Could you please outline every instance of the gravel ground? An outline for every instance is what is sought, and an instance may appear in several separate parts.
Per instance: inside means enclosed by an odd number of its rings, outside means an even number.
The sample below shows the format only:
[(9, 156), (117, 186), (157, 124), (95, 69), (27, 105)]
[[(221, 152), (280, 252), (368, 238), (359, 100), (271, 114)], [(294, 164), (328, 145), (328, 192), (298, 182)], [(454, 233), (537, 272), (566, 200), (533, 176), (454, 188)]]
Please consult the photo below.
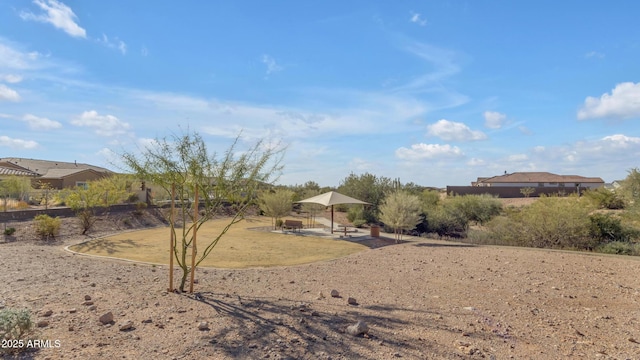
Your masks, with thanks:
[[(30, 309), (39, 325), (35, 338), (44, 341), (17, 357), (40, 359), (204, 359), (586, 359), (640, 359), (640, 292), (639, 263), (636, 258), (504, 247), (474, 246), (450, 242), (410, 238), (402, 244), (374, 248), (332, 261), (299, 266), (237, 270), (219, 269), (198, 269), (194, 294), (167, 293), (168, 268), (70, 254), (63, 247), (88, 239), (79, 234), (75, 219), (65, 219), (62, 238), (47, 244), (29, 236), (29, 223), (11, 224), (19, 229), (13, 242), (0, 243), (0, 307)], [(125, 214), (100, 220), (92, 236), (159, 224), (150, 216), (124, 222)], [(360, 321), (367, 323), (368, 331), (358, 335), (350, 335), (348, 328)], [(99, 319), (111, 312), (113, 320), (104, 324)]]

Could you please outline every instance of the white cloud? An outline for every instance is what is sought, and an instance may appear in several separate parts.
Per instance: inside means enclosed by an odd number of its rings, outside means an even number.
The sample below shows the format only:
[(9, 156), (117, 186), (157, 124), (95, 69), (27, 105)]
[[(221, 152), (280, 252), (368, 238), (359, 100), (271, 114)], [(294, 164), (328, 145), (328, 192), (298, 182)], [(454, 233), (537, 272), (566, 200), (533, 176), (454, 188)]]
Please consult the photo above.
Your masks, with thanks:
[[(0, 37), (0, 68), (6, 69), (25, 70), (36, 68), (38, 65), (34, 62), (42, 56), (37, 52), (29, 52), (29, 53), (16, 50), (14, 46), (4, 39)], [(10, 82), (12, 81), (7, 81), (5, 74), (5, 81)]]
[(396, 157), (400, 158), (400, 159), (412, 161), (418, 160), (440, 158), (454, 158), (464, 156), (463, 152), (458, 147), (447, 144), (443, 145), (437, 144), (428, 144), (421, 143), (417, 144), (413, 144), (410, 149), (404, 147), (398, 148), (395, 152)]
[(17, 102), (21, 100), (21, 98), (17, 91), (14, 90), (2, 84), (0, 84), (0, 101), (6, 101)]
[[(339, 134), (345, 136), (354, 134), (363, 135), (379, 133), (400, 132), (408, 128), (409, 119), (413, 119), (423, 114), (425, 110), (420, 102), (396, 96), (354, 91), (316, 89), (303, 93), (306, 97), (313, 98), (324, 105), (337, 101), (347, 104), (343, 107), (322, 106), (323, 110), (304, 109), (251, 104), (214, 99), (207, 99), (169, 93), (156, 93), (139, 91), (129, 92), (127, 98), (135, 100), (142, 108), (160, 112), (158, 118), (173, 119), (183, 119), (187, 116), (192, 124), (199, 122), (203, 125), (198, 130), (211, 135), (235, 138), (241, 129), (245, 138), (260, 138), (266, 135), (290, 139), (303, 139), (329, 137)], [(389, 123), (394, 124), (389, 130)], [(173, 122), (166, 126), (174, 126)]]
[(56, 121), (51, 120), (47, 118), (38, 117), (31, 114), (27, 114), (23, 116), (22, 120), (28, 123), (29, 127), (35, 130), (47, 130), (61, 128), (62, 124)]
[(21, 12), (20, 17), (24, 20), (31, 20), (51, 24), (55, 27), (62, 30), (73, 37), (77, 37), (86, 38), (86, 31), (76, 23), (77, 17), (70, 7), (56, 0), (35, 0), (32, 2), (42, 9), (45, 13), (38, 15), (28, 11)]
[(70, 122), (74, 125), (83, 127), (90, 127), (95, 129), (96, 134), (103, 136), (112, 136), (126, 134), (131, 127), (129, 123), (123, 122), (113, 115), (100, 115), (94, 110), (84, 112)]
[(442, 119), (435, 123), (427, 126), (428, 130), (428, 135), (440, 137), (442, 139), (446, 141), (468, 141), (483, 140), (487, 138), (486, 134), (480, 131), (471, 130), (468, 126), (462, 123), (450, 121), (445, 119)]
[(617, 135), (606, 136), (601, 140), (606, 143), (611, 147), (615, 149), (625, 149), (635, 147), (640, 145), (640, 138), (636, 137), (630, 137), (625, 135), (619, 134), (615, 134)]
[(118, 50), (124, 55), (126, 54), (127, 50), (127, 46), (125, 42), (121, 40), (116, 37), (112, 40), (105, 34), (103, 34), (101, 39), (99, 38), (96, 40), (100, 43), (109, 48)]
[(8, 74), (4, 75), (0, 74), (0, 81), (3, 81), (9, 83), (18, 83), (22, 81), (22, 77), (18, 75), (10, 74)]
[(470, 166), (482, 166), (486, 164), (486, 161), (482, 160), (484, 159), (471, 158), (466, 164)]
[(34, 141), (29, 140), (15, 139), (5, 136), (0, 136), (0, 146), (4, 146), (16, 149), (33, 149), (38, 147), (38, 143)]
[(410, 19), (410, 22), (415, 23), (421, 26), (425, 26), (427, 24), (427, 20), (423, 18), (422, 18), (421, 14), (417, 13), (411, 12), (412, 15)]
[(529, 159), (529, 157), (525, 154), (515, 154), (507, 157), (507, 161), (512, 162), (521, 162), (528, 161)]
[(603, 94), (600, 98), (591, 97), (587, 97), (584, 104), (577, 114), (578, 119), (583, 120), (593, 118), (607, 118), (624, 119), (640, 117), (640, 83), (625, 82), (619, 84), (612, 90), (611, 94), (607, 93)]
[(502, 113), (491, 111), (485, 111), (483, 114), (485, 121), (485, 127), (493, 129), (498, 129), (502, 128), (505, 124), (506, 120), (506, 115)]
[(283, 70), (283, 67), (277, 64), (274, 58), (268, 55), (264, 54), (261, 59), (262, 63), (264, 63), (267, 67), (266, 74), (267, 76), (273, 73), (278, 72)]

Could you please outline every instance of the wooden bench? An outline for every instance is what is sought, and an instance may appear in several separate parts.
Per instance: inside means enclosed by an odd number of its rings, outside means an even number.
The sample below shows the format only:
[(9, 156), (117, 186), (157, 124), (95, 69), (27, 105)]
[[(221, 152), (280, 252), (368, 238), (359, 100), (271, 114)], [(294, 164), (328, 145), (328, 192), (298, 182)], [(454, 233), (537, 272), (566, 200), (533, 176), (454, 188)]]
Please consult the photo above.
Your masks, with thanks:
[(285, 220), (284, 224), (283, 225), (283, 229), (290, 229), (294, 231), (299, 230), (303, 228), (303, 223), (302, 221), (292, 220)]

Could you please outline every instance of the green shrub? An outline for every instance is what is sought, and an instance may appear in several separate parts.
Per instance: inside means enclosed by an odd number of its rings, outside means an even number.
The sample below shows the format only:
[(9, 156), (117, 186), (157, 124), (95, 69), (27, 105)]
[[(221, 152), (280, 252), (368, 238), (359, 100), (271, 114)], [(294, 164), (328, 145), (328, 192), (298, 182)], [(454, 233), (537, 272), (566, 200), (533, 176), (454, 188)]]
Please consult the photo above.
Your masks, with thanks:
[(4, 229), (4, 235), (10, 236), (14, 234), (16, 230), (15, 228), (11, 227)]
[(582, 195), (594, 202), (597, 207), (603, 209), (622, 209), (626, 206), (623, 198), (615, 193), (609, 190), (602, 188), (587, 190)]
[(640, 249), (638, 244), (636, 244), (625, 242), (616, 241), (603, 244), (596, 248), (596, 251), (601, 253), (623, 255), (633, 255), (635, 256), (640, 255)]
[(456, 211), (461, 212), (466, 219), (477, 223), (484, 224), (492, 218), (500, 213), (502, 209), (502, 204), (495, 197), (488, 195), (467, 195), (463, 196), (455, 196), (445, 201), (450, 203)]
[(427, 227), (427, 233), (436, 233), (440, 236), (451, 237), (465, 237), (468, 226), (468, 220), (463, 212), (459, 211), (453, 203), (445, 203), (430, 211), (426, 217)]
[(143, 212), (147, 207), (147, 203), (143, 202), (138, 202), (135, 204), (136, 208), (134, 211), (134, 214), (138, 216), (140, 216), (144, 213)]
[(590, 235), (591, 223), (588, 213), (594, 209), (588, 201), (582, 201), (574, 196), (563, 198), (542, 196), (538, 201), (518, 211), (510, 211), (503, 217), (498, 217), (488, 223), (489, 230), (497, 239), (506, 244), (544, 248), (593, 249), (599, 242)]
[(59, 234), (60, 227), (61, 225), (61, 221), (59, 217), (53, 218), (47, 215), (43, 214), (44, 215), (39, 215), (34, 218), (35, 228), (36, 234), (42, 238), (46, 240), (50, 238), (55, 238), (55, 236)]
[(139, 200), (139, 196), (135, 193), (130, 193), (127, 198), (126, 201), (126, 202), (131, 203), (137, 203)]
[(629, 242), (634, 235), (634, 231), (623, 226), (621, 222), (620, 218), (607, 214), (596, 213), (589, 216), (591, 222), (590, 233), (592, 237), (600, 242)]
[(347, 214), (347, 219), (352, 223), (357, 219), (364, 219), (364, 217), (363, 206), (359, 205), (355, 205), (357, 206), (352, 206), (348, 209)]
[(489, 232), (484, 230), (474, 229), (469, 229), (466, 237), (463, 241), (467, 243), (482, 245), (507, 245), (500, 242), (494, 235)]
[(365, 221), (367, 220), (361, 219), (356, 219), (352, 221), (351, 221), (354, 227), (360, 228), (361, 227), (368, 222)]
[[(18, 309), (7, 308), (0, 310), (0, 340), (4, 340), (13, 341), (14, 344), (21, 342), (28, 336), (32, 334), (34, 325), (32, 320), (30, 311), (25, 309), (18, 310)], [(8, 353), (14, 351), (20, 351), (19, 347), (12, 346), (8, 348), (0, 348), (0, 353)]]

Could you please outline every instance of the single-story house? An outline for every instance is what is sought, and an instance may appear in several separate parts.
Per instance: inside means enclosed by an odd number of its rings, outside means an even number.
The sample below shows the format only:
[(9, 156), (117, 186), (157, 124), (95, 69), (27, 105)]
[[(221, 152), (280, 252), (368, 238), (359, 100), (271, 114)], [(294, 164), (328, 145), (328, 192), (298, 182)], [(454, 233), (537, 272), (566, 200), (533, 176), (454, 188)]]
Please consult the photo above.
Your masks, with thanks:
[(76, 162), (64, 162), (41, 160), (18, 158), (0, 158), (0, 177), (13, 176), (31, 177), (32, 186), (37, 188), (44, 184), (48, 184), (50, 188), (57, 189), (69, 188), (77, 186), (83, 186), (89, 181), (99, 179), (113, 174), (113, 172), (105, 168)]
[(478, 177), (477, 181), (472, 182), (472, 186), (483, 187), (515, 187), (519, 188), (532, 187), (536, 188), (545, 187), (556, 187), (572, 189), (581, 188), (593, 189), (603, 187), (604, 183), (603, 179), (596, 177), (586, 177), (575, 175), (559, 175), (547, 172), (514, 172), (492, 177)]

